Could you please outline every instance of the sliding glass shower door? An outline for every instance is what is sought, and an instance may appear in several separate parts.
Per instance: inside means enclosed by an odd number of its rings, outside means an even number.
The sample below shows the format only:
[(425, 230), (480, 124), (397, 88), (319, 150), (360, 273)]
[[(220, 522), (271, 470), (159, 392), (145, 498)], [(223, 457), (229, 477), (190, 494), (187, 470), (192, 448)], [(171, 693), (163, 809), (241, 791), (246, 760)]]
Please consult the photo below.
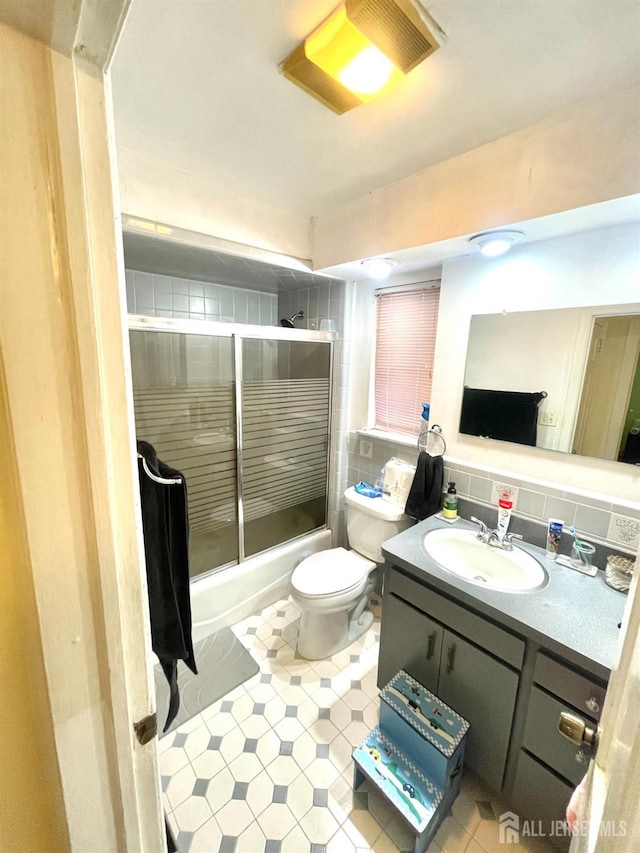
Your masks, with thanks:
[(286, 331), (273, 328), (274, 339), (249, 333), (256, 330), (222, 324), (207, 324), (213, 332), (194, 334), (184, 330), (189, 326), (132, 318), (130, 341), (136, 438), (152, 445), (162, 461), (180, 471), (186, 479), (190, 530), (190, 574), (194, 576), (231, 564), (325, 525), (326, 519), (332, 344), (317, 333), (291, 332), (292, 340), (282, 339)]
[(241, 511), (244, 529), (244, 555), (249, 556), (322, 526), (326, 519), (331, 362), (331, 346), (323, 342), (243, 339), (240, 343), (241, 382), (240, 389), (241, 432)]
[(205, 572), (216, 566), (237, 562), (239, 553), (237, 502), (237, 475), (235, 397), (232, 341), (230, 337), (185, 334), (176, 332), (131, 330), (130, 339), (136, 438), (151, 444), (162, 461), (180, 471), (186, 479), (190, 533), (190, 572), (192, 576)]

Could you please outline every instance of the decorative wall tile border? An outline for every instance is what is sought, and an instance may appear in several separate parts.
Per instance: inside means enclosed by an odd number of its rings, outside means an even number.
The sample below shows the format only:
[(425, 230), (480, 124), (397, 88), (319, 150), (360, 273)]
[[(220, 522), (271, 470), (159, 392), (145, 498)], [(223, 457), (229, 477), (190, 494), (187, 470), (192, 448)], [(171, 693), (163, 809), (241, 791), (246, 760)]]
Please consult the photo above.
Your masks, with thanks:
[[(617, 504), (602, 497), (593, 497), (518, 477), (513, 477), (457, 462), (449, 462), (445, 459), (444, 482), (455, 481), (458, 494), (462, 497), (493, 508), (497, 503), (496, 490), (505, 486), (517, 494), (517, 507), (514, 502), (515, 515), (546, 525), (550, 517), (562, 518), (566, 526), (573, 525), (583, 536), (628, 554), (635, 554), (640, 546), (640, 502), (637, 508)], [(371, 460), (361, 457), (358, 452), (358, 434), (352, 431), (349, 442), (348, 469), (350, 483), (361, 481), (374, 482), (382, 466), (392, 455), (411, 463), (416, 461), (416, 451), (407, 446), (372, 437), (373, 451)]]

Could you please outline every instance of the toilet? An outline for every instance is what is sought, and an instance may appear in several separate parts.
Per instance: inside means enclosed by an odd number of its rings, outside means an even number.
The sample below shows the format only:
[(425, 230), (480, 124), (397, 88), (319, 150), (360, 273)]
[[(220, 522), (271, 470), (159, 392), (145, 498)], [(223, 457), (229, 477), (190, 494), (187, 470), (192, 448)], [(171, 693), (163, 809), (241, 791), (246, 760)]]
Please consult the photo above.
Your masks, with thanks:
[(410, 526), (413, 522), (398, 506), (381, 498), (369, 498), (359, 494), (353, 486), (345, 490), (347, 533), (351, 551), (341, 547), (322, 551), (305, 558), (292, 573), (290, 596), (301, 612), (297, 651), (306, 660), (320, 660), (331, 656), (356, 640), (369, 628), (373, 621), (373, 614), (367, 608), (375, 583), (375, 568), (383, 559), (381, 548), (383, 542)]

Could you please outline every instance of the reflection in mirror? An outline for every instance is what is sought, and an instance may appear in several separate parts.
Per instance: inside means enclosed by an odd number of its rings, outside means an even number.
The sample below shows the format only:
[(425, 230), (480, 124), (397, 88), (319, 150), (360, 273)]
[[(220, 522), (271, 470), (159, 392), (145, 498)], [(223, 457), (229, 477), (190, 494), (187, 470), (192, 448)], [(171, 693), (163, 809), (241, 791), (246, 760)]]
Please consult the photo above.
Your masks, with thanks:
[(460, 432), (632, 464), (640, 464), (640, 304), (609, 307), (560, 309), (472, 316), (464, 381), (465, 386)]

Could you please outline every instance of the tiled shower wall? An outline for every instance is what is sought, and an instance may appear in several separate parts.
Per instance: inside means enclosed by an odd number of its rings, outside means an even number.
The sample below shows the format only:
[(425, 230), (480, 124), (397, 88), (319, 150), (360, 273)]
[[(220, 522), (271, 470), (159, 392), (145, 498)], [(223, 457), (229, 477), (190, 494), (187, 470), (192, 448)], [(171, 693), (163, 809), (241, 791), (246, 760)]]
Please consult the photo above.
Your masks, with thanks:
[[(445, 456), (444, 483), (454, 480), (458, 494), (476, 503), (490, 507), (497, 507), (496, 483), (503, 484), (514, 491), (514, 515), (546, 526), (550, 517), (563, 519), (566, 528), (572, 524), (582, 537), (613, 551), (634, 555), (640, 544), (640, 508), (559, 488), (466, 465), (461, 462), (447, 460)], [(362, 480), (373, 483), (387, 460), (394, 456), (412, 464), (416, 463), (418, 450), (408, 446), (353, 433), (349, 437), (349, 456), (348, 475), (349, 485)], [(368, 443), (372, 448), (372, 459), (366, 458), (362, 453)]]
[(312, 330), (318, 330), (320, 319), (327, 319), (334, 320), (342, 339), (345, 329), (344, 322), (345, 282), (328, 279), (324, 282), (320, 279), (317, 285), (281, 292), (278, 299), (279, 318), (289, 318), (300, 311), (304, 311), (304, 319), (294, 321), (297, 327)]
[(126, 269), (127, 308), (129, 313), (158, 317), (244, 323), (260, 325), (278, 325), (278, 294), (264, 293), (235, 287)]
[(350, 283), (317, 277), (317, 284), (270, 294), (234, 287), (126, 269), (127, 306), (129, 313), (150, 316), (279, 326), (281, 318), (292, 316), (300, 310), (304, 311), (304, 319), (295, 321), (295, 327), (317, 331), (321, 318), (335, 321), (338, 338), (334, 346), (335, 357), (334, 362), (332, 422), (332, 453), (330, 465), (328, 525), (333, 532), (335, 544), (345, 541), (345, 519), (343, 493), (348, 484), (346, 459), (348, 455), (347, 409), (348, 405), (347, 370), (349, 351)]

